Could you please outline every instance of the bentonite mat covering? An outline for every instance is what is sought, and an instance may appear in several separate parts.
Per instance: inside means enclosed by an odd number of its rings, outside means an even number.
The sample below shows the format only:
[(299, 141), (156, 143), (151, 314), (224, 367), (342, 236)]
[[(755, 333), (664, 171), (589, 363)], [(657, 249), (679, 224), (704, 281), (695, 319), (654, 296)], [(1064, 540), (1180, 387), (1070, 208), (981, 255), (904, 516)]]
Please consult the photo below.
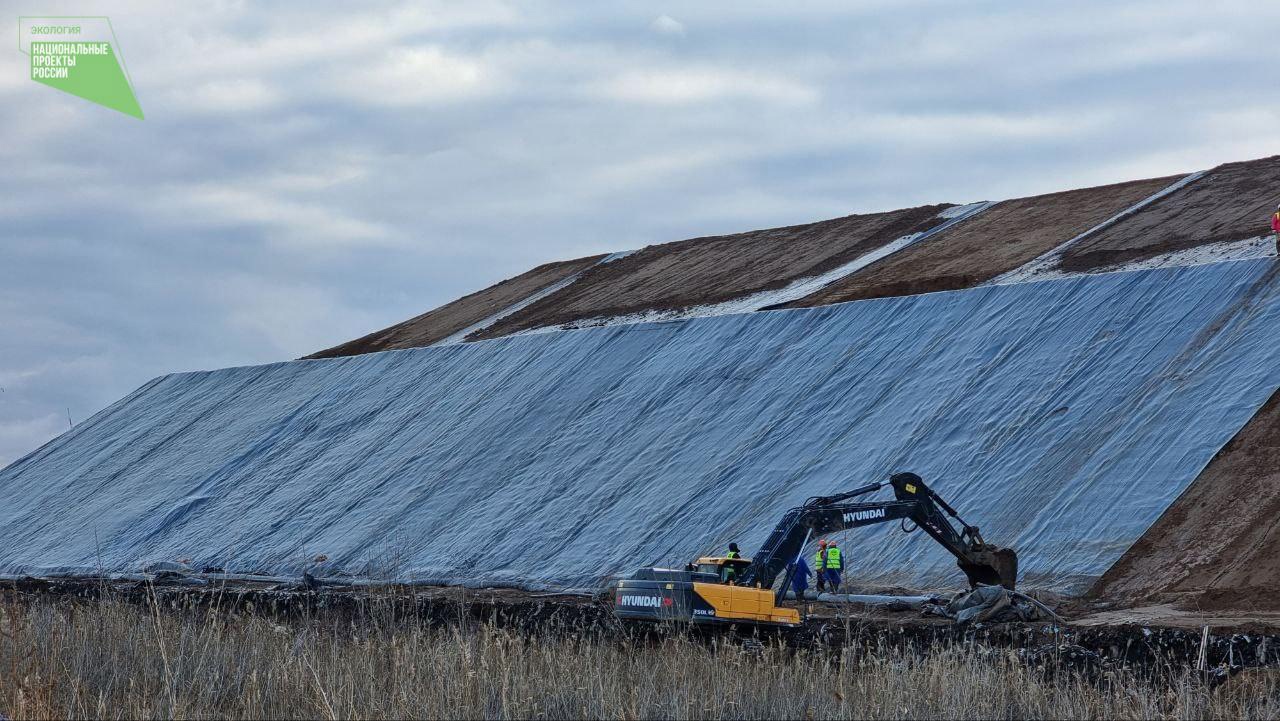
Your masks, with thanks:
[[(656, 562), (678, 563), (736, 540), (752, 551), (786, 508), (813, 494), (838, 491), (905, 469), (922, 474), (994, 542), (1017, 547), (1027, 580), (1066, 588), (1100, 574), (1141, 534), (1280, 383), (1280, 287), (1271, 261), (1244, 262), (1115, 274), (788, 310), (507, 338), (487, 342), (174, 375), (158, 378), (0, 473), (0, 573), (125, 571), (151, 561), (181, 558), (234, 571), (294, 573), (317, 554), (328, 556), (327, 571), (447, 581), (590, 587), (603, 576)], [(843, 538), (850, 577), (870, 583), (957, 586), (962, 580), (951, 559), (926, 537), (885, 524)]]

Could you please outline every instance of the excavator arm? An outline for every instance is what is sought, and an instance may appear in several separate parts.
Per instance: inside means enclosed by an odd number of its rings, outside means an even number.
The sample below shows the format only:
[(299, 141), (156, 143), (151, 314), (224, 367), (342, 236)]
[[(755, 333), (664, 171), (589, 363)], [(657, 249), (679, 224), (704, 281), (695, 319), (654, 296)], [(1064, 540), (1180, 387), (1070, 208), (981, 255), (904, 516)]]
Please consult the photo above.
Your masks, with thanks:
[[(896, 501), (849, 502), (849, 499), (880, 490), (886, 483), (872, 483), (842, 494), (811, 498), (803, 505), (787, 512), (764, 543), (740, 579), (739, 584), (750, 587), (772, 588), (775, 581), (800, 554), (811, 539), (836, 532), (896, 520), (910, 520), (956, 557), (958, 564), (973, 586), (980, 584), (1001, 585), (1013, 590), (1016, 582), (1017, 560), (1014, 551), (986, 544), (977, 528), (965, 523), (953, 509), (916, 474), (900, 473), (891, 477), (888, 484), (894, 488)], [(779, 604), (791, 581), (789, 572), (776, 591)], [(948, 518), (948, 514), (959, 523), (961, 530), (957, 531)]]
[[(863, 526), (897, 520), (913, 522), (954, 555), (972, 584), (1001, 584), (1013, 590), (1017, 572), (1017, 556), (1012, 550), (985, 544), (977, 528), (969, 525), (915, 474), (899, 472), (886, 483), (872, 483), (844, 493), (807, 499), (805, 504), (787, 512), (734, 584), (724, 583), (716, 573), (702, 572), (694, 563), (683, 569), (643, 568), (613, 584), (614, 614), (625, 621), (687, 621), (704, 624), (729, 624), (744, 623), (793, 627), (802, 622), (798, 609), (784, 606), (783, 601), (791, 580), (784, 572), (814, 537)], [(858, 497), (880, 490), (886, 485), (894, 487), (894, 501), (858, 501)], [(738, 564), (746, 561), (707, 558), (702, 560)], [(774, 586), (780, 574), (783, 582)]]

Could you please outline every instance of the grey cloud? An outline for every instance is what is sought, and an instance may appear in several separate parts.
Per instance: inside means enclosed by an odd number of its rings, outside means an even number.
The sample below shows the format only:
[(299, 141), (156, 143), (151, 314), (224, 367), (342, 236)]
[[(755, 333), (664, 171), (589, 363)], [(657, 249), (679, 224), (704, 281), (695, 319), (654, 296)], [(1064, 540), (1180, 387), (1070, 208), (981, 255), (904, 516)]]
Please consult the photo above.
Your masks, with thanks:
[[(1280, 144), (1279, 101), (1272, 92), (1280, 9), (1251, 2), (1140, 2), (951, 3), (886, 1), (785, 6), (774, 3), (621, 4), (385, 2), (353, 12), (347, 3), (125, 3), (110, 12), (148, 119), (139, 122), (27, 81), (22, 55), (0, 55), (0, 333), (0, 463), (13, 460), (76, 421), (163, 372), (289, 359), (387, 325), (545, 261), (681, 238), (931, 202), (991, 199), (1176, 172), (1275, 153)], [(36, 4), (23, 13), (73, 14), (83, 9), (64, 3)], [(663, 13), (684, 29), (682, 37), (654, 26)]]
[(679, 37), (683, 37), (686, 33), (686, 29), (683, 23), (668, 15), (662, 14), (655, 18), (650, 24), (650, 28), (658, 34)]

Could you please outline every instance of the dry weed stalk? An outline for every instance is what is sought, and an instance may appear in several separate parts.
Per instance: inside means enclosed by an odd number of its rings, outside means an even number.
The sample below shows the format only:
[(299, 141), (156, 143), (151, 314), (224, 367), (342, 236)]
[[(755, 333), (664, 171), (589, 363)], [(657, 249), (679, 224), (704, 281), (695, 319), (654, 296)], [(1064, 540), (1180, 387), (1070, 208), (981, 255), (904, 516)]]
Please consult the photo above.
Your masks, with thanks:
[(12, 717), (222, 718), (808, 718), (1274, 718), (1280, 715), (1280, 690), (1270, 681), (1244, 694), (1208, 694), (1196, 681), (1193, 669), (1087, 679), (1066, 671), (1048, 679), (1009, 654), (949, 646), (923, 655), (882, 647), (865, 654), (793, 652), (776, 645), (748, 653), (732, 643), (704, 643), (681, 639), (632, 646), (617, 638), (528, 636), (487, 626), (432, 628), (404, 620), (313, 617), (285, 623), (258, 614), (175, 610), (154, 601), (149, 608), (111, 601), (0, 603), (0, 659), (4, 659), (0, 690), (0, 712)]

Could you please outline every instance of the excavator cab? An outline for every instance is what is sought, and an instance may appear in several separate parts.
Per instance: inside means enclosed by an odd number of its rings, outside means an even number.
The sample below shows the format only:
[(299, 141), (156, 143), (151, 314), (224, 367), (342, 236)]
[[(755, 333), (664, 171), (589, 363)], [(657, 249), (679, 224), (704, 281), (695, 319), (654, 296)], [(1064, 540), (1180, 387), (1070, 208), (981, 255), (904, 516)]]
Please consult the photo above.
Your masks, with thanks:
[(736, 582), (751, 564), (752, 559), (717, 557), (699, 557), (694, 565), (694, 571), (705, 574), (715, 574), (722, 583)]

